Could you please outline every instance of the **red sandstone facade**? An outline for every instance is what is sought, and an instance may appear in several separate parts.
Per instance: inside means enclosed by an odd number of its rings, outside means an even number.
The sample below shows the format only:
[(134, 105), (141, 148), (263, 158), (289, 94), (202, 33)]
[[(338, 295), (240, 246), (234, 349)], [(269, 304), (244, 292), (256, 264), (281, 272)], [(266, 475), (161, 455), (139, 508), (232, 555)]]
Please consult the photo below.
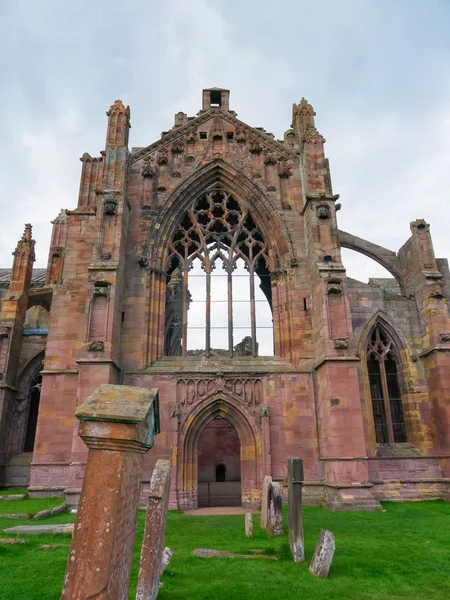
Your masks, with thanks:
[[(13, 270), (0, 270), (0, 476), (4, 485), (28, 484), (31, 496), (61, 495), (76, 504), (86, 463), (87, 448), (79, 437), (75, 408), (103, 383), (159, 388), (161, 432), (145, 459), (143, 494), (157, 458), (170, 458), (173, 470), (170, 506), (184, 509), (214, 501), (224, 477), (244, 505), (258, 505), (264, 475), (285, 479), (288, 456), (301, 456), (305, 465), (305, 500), (335, 508), (378, 508), (380, 499), (449, 498), (450, 456), (450, 279), (447, 260), (435, 258), (428, 224), (421, 219), (411, 223), (411, 236), (397, 253), (337, 229), (337, 196), (333, 194), (323, 138), (315, 127), (313, 108), (304, 100), (293, 106), (292, 124), (281, 141), (238, 120), (229, 106), (229, 91), (214, 89), (203, 91), (203, 108), (195, 118), (178, 112), (173, 128), (148, 147), (129, 150), (130, 110), (117, 100), (109, 109), (105, 150), (97, 158), (84, 153), (78, 207), (64, 211), (55, 219), (47, 269), (33, 272), (34, 242), (28, 225), (14, 253)], [(274, 356), (259, 356), (256, 290), (250, 300), (250, 329), (241, 344), (233, 310), (239, 287), (232, 282), (235, 260), (240, 259), (271, 307)], [(341, 260), (341, 246), (361, 252), (383, 265), (394, 278), (362, 283), (348, 278)], [(228, 302), (228, 315), (223, 328), (228, 341), (217, 350), (210, 327), (215, 263), (221, 261), (228, 283), (222, 303)], [(205, 346), (193, 352), (187, 342), (194, 305), (205, 309)], [(201, 262), (207, 283), (203, 303), (192, 303), (189, 273), (194, 258)]]

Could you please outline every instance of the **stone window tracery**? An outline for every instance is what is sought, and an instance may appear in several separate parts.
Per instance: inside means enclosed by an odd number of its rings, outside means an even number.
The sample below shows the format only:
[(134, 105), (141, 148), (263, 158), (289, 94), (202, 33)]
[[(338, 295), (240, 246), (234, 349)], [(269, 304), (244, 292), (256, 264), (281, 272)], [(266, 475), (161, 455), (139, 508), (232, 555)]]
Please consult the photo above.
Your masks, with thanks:
[(398, 359), (395, 344), (378, 324), (374, 329), (368, 344), (367, 353), (367, 362), (373, 414), (375, 428), (376, 442), (380, 444), (391, 444), (407, 442), (407, 435), (399, 383), (397, 364)]
[(234, 197), (222, 189), (215, 189), (202, 195), (189, 207), (172, 236), (169, 246), (167, 265), (168, 272), (165, 327), (165, 354), (186, 356), (192, 354), (226, 354), (230, 356), (257, 355), (273, 355), (273, 329), (271, 313), (271, 290), (268, 247), (252, 215), (237, 203)]

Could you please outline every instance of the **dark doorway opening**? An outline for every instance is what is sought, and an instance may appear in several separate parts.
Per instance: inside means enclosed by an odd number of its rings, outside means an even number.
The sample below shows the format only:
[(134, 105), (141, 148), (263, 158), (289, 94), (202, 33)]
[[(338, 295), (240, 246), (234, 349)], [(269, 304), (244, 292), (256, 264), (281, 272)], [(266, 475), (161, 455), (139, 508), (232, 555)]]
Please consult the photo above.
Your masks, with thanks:
[(29, 396), (30, 400), (28, 417), (25, 436), (23, 453), (33, 452), (34, 448), (36, 433), (38, 418), (39, 407), (41, 391), (42, 376), (38, 375), (31, 383)]
[(198, 507), (217, 506), (241, 506), (241, 481), (240, 442), (239, 437), (235, 429), (226, 419), (216, 418), (209, 423), (202, 432), (198, 445)]

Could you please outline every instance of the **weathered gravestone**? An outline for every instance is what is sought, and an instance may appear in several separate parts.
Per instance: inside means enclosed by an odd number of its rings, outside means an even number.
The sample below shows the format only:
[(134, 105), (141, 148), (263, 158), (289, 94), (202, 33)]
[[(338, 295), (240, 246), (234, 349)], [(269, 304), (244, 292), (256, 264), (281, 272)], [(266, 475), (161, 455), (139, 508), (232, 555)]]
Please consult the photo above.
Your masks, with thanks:
[(169, 547), (165, 547), (163, 552), (162, 555), (162, 564), (160, 574), (160, 578), (168, 565), (169, 564), (173, 554), (173, 552)]
[(269, 488), (272, 482), (272, 476), (265, 476), (263, 482), (261, 502), (261, 511), (260, 526), (262, 529), (266, 529), (267, 523), (267, 519), (269, 504)]
[(276, 482), (272, 482), (269, 487), (268, 493), (269, 501), (266, 530), (269, 535), (274, 536), (279, 536), (283, 535), (282, 522), (282, 488), (280, 484)]
[(245, 533), (247, 537), (252, 537), (253, 535), (253, 527), (252, 514), (248, 512), (248, 513), (245, 514)]
[(153, 446), (155, 434), (159, 433), (158, 390), (103, 384), (78, 408), (76, 414), (80, 421), (79, 434), (89, 448), (87, 463), (62, 593), (61, 600), (86, 600), (90, 599), (127, 600), (140, 490), (144, 454)]
[(332, 532), (325, 530), (321, 530), (309, 569), (312, 574), (321, 578), (327, 578), (335, 550), (335, 540)]
[(136, 596), (136, 600), (155, 600), (158, 594), (160, 577), (162, 573), (163, 555), (163, 546), (166, 524), (170, 489), (171, 473), (170, 461), (159, 459), (156, 464), (151, 478), (144, 535), (141, 552), (139, 576)]
[(294, 457), (288, 457), (288, 472), (287, 476), (288, 482), (288, 500), (289, 522), (289, 540), (291, 550), (295, 563), (304, 562), (304, 543), (302, 513), (302, 486), (304, 478), (303, 467), (303, 462), (300, 458)]

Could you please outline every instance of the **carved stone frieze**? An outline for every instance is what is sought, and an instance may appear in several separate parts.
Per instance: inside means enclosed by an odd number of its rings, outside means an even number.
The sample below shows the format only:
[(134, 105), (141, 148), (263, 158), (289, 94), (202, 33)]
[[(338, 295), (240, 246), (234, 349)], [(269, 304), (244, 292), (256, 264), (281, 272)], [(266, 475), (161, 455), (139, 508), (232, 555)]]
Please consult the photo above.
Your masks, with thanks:
[(257, 406), (261, 404), (263, 393), (263, 386), (262, 379), (255, 377), (224, 377), (221, 376), (213, 378), (206, 377), (180, 378), (177, 382), (177, 401), (181, 406), (192, 405), (208, 397), (217, 392), (223, 391), (238, 397), (242, 402), (248, 406)]

